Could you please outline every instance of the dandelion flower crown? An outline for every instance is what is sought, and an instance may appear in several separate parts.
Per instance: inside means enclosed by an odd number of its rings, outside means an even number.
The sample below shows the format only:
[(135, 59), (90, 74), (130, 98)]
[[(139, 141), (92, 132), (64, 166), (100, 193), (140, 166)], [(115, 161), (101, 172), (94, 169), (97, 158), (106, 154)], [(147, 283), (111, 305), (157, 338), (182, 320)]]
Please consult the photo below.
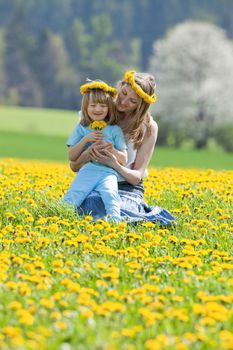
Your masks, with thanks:
[(146, 103), (151, 104), (155, 102), (156, 102), (157, 97), (156, 94), (150, 95), (144, 92), (142, 88), (136, 83), (135, 78), (135, 74), (136, 72), (132, 70), (133, 71), (126, 71), (124, 75), (124, 81), (131, 86), (133, 90), (137, 93), (137, 95), (141, 97)]
[(113, 97), (116, 96), (117, 92), (117, 90), (106, 83), (100, 80), (94, 80), (94, 81), (87, 79), (88, 83), (84, 84), (80, 87), (80, 92), (83, 96), (86, 92), (87, 94), (87, 91), (95, 89), (99, 89), (106, 92), (110, 93)]

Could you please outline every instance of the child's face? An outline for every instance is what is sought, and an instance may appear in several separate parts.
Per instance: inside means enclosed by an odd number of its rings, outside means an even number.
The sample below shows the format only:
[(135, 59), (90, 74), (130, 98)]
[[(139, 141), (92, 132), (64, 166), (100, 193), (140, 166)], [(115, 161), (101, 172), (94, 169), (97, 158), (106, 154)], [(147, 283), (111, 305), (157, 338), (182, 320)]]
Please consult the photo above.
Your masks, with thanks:
[(87, 112), (91, 120), (96, 121), (101, 121), (105, 119), (107, 117), (108, 113), (108, 107), (106, 104), (102, 103), (98, 103), (90, 101), (87, 108)]

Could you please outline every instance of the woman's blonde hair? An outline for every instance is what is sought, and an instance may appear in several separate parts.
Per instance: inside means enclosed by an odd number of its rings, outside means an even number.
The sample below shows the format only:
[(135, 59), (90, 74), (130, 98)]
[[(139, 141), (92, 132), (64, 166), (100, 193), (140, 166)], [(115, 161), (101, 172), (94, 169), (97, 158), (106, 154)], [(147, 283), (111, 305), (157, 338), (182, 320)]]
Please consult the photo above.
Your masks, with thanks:
[[(146, 102), (138, 95), (138, 103), (136, 109), (128, 117), (128, 121), (127, 125), (122, 125), (122, 129), (127, 138), (134, 143), (136, 148), (140, 147), (141, 143), (142, 143), (145, 132), (145, 127), (150, 136), (151, 128), (150, 117), (147, 112), (150, 106), (150, 104)], [(154, 76), (150, 74), (146, 73), (142, 73), (136, 72), (135, 75), (135, 81), (142, 89), (146, 93), (151, 96), (154, 94), (156, 85)], [(118, 93), (127, 84), (123, 79), (118, 85)], [(119, 121), (119, 126), (121, 126)]]
[(91, 124), (93, 120), (89, 117), (87, 109), (89, 104), (91, 103), (95, 103), (106, 104), (108, 108), (108, 114), (105, 120), (107, 124), (112, 125), (117, 123), (116, 111), (112, 95), (108, 92), (106, 92), (100, 89), (93, 89), (88, 91), (83, 95), (81, 107), (82, 115), (80, 123), (84, 126), (87, 126)]

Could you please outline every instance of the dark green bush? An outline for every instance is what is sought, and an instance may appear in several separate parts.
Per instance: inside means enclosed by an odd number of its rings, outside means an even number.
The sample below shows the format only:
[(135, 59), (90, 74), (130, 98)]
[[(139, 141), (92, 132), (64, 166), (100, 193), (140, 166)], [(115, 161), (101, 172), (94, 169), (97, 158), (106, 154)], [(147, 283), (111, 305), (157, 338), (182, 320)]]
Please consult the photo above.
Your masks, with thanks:
[(157, 145), (164, 146), (169, 146), (180, 147), (182, 144), (187, 138), (186, 132), (184, 127), (180, 127), (176, 126), (175, 127), (173, 123), (166, 121), (164, 121), (162, 117), (158, 116), (155, 118), (159, 128), (158, 133)]
[(233, 152), (233, 123), (231, 124), (227, 124), (216, 129), (215, 132), (215, 138), (219, 145), (220, 145), (223, 147), (225, 151), (229, 152)]

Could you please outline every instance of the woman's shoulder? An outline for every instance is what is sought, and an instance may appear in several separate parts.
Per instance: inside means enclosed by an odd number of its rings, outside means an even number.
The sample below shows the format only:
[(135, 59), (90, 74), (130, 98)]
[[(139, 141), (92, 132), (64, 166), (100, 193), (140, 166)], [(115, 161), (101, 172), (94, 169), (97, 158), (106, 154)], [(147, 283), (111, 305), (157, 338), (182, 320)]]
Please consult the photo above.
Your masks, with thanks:
[(153, 119), (152, 115), (150, 115), (150, 119), (149, 122), (151, 126), (154, 130), (158, 130), (158, 126), (157, 122)]
[(157, 137), (158, 131), (158, 125), (156, 121), (155, 121), (151, 115), (150, 116), (149, 120), (146, 126), (146, 131), (145, 136), (147, 137), (151, 135), (153, 137)]

